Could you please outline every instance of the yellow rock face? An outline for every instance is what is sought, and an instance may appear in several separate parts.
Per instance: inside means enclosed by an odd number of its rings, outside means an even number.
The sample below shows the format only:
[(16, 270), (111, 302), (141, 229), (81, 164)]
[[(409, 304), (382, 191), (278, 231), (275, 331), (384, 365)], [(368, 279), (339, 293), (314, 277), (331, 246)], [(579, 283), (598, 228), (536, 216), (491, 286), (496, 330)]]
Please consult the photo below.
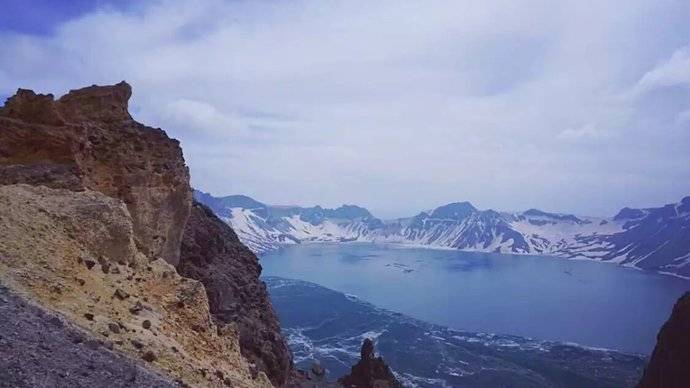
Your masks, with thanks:
[(119, 200), (88, 189), (80, 192), (19, 184), (0, 186), (0, 282), (46, 307), (59, 312), (97, 338), (112, 342), (115, 350), (123, 352), (192, 386), (267, 387), (271, 384), (263, 373), (252, 373), (250, 366), (240, 354), (237, 333), (230, 325), (219, 327), (211, 321), (207, 297), (200, 282), (180, 277), (172, 266), (161, 259), (147, 257), (136, 248), (132, 219), (126, 205)]

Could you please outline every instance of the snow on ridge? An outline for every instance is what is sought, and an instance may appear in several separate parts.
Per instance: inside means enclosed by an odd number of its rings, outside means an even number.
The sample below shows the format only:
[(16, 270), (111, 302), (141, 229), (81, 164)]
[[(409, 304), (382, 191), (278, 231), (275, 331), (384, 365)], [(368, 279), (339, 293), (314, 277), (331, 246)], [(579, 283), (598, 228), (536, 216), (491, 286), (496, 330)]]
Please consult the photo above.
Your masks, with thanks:
[[(420, 213), (413, 217), (384, 222), (375, 218), (365, 209), (356, 207), (360, 213), (343, 215), (335, 209), (263, 206), (250, 208), (234, 207), (213, 208), (217, 214), (227, 214), (221, 218), (234, 229), (241, 241), (257, 254), (278, 249), (285, 245), (319, 242), (366, 242), (399, 244), (403, 246), (514, 254), (533, 254), (555, 256), (568, 259), (605, 261), (621, 265), (673, 274), (682, 277), (690, 277), (690, 247), (683, 238), (683, 232), (690, 224), (686, 202), (672, 206), (675, 214), (667, 215), (663, 208), (637, 210), (626, 208), (612, 218), (590, 217), (578, 217), (566, 214), (544, 212), (533, 209), (523, 212), (512, 213), (464, 207), (463, 211), (437, 212), (438, 218), (431, 217), (435, 210)], [(650, 241), (655, 235), (667, 233), (669, 238)], [(626, 213), (635, 217), (619, 216)]]

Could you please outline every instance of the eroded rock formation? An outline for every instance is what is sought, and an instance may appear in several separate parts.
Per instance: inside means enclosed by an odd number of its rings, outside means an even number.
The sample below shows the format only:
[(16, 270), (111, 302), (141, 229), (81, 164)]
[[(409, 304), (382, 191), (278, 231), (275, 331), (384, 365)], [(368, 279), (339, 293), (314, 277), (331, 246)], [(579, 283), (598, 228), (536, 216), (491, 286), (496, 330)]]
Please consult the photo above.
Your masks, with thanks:
[(268, 294), (264, 283), (258, 279), (261, 269), (256, 256), (240, 242), (233, 230), (204, 205), (195, 202), (185, 229), (178, 272), (183, 276), (201, 281), (205, 287), (213, 317), (221, 323), (235, 323), (240, 335), (240, 345), (242, 354), (260, 370), (264, 371), (275, 385), (284, 385), (292, 372), (292, 361), (290, 352), (281, 334), (278, 320), (269, 300)]
[(343, 386), (348, 387), (366, 388), (373, 387), (379, 388), (396, 387), (401, 387), (401, 385), (391, 371), (384, 361), (382, 357), (376, 357), (374, 351), (374, 344), (372, 340), (368, 338), (365, 339), (361, 348), (361, 358), (359, 362), (351, 368), (351, 373), (338, 380)]
[(123, 201), (128, 209), (133, 221), (135, 242), (142, 253), (153, 259), (160, 257), (172, 264), (177, 264), (182, 231), (190, 209), (191, 199), (188, 171), (178, 142), (168, 137), (163, 130), (147, 127), (133, 120), (127, 110), (132, 88), (125, 82), (110, 86), (94, 86), (72, 91), (55, 101), (52, 95), (36, 94), (32, 91), (21, 89), (0, 108), (0, 184), (13, 184), (22, 183), (74, 190), (93, 190)]
[(669, 320), (663, 325), (658, 334), (656, 345), (648, 365), (637, 388), (682, 388), (690, 385), (690, 292), (686, 292), (676, 303)]
[[(243, 272), (237, 294), (211, 289), (212, 304), (202, 283), (179, 275), (174, 266), (179, 264), (181, 242), (191, 207), (189, 176), (178, 142), (169, 138), (162, 130), (147, 127), (133, 120), (126, 109), (132, 89), (124, 82), (113, 86), (91, 87), (73, 91), (57, 100), (51, 95), (40, 95), (28, 90), (19, 90), (0, 110), (0, 282), (18, 295), (60, 314), (91, 339), (101, 341), (116, 352), (127, 355), (142, 365), (161, 371), (185, 385), (257, 387), (271, 385), (264, 371), (291, 369), (291, 362), (274, 365), (267, 361), (275, 349), (266, 346), (267, 338), (283, 344), (264, 289), (258, 279), (260, 268), (254, 256), (241, 256), (242, 250), (222, 242), (231, 235), (209, 227), (197, 216), (187, 229), (194, 236), (202, 235), (222, 248), (222, 254), (197, 252), (200, 259), (214, 263), (213, 270)], [(243, 340), (245, 344), (256, 344), (256, 353), (240, 351), (240, 331), (249, 325), (260, 329)], [(221, 273), (205, 274), (200, 279), (224, 279), (235, 275)], [(52, 379), (57, 371), (44, 367), (41, 378)], [(224, 315), (232, 303), (250, 303), (234, 308), (232, 315)], [(232, 261), (230, 265), (218, 265), (218, 260)]]
[[(300, 386), (338, 386), (335, 382), (323, 381), (325, 370), (316, 368), (312, 374), (295, 371), (290, 354), (260, 275), (261, 268), (256, 257), (238, 239), (232, 229), (201, 204), (192, 203), (189, 176), (178, 141), (169, 138), (162, 130), (147, 127), (133, 120), (127, 110), (132, 88), (124, 82), (110, 86), (94, 86), (72, 91), (58, 99), (21, 89), (0, 108), (0, 287), (6, 287), (12, 301), (6, 307), (43, 318), (49, 309), (57, 315), (33, 326), (52, 325), (54, 347), (67, 346), (78, 361), (96, 358), (109, 373), (72, 378), (60, 375), (60, 360), (35, 357), (37, 368), (19, 365), (11, 360), (16, 348), (0, 345), (0, 359), (9, 360), (0, 376), (16, 385), (38, 381), (97, 382), (128, 375), (128, 386), (167, 384), (199, 386), (267, 387), (271, 385)], [(342, 381), (346, 386), (400, 386), (382, 359), (373, 355), (373, 344), (369, 341), (362, 347), (362, 359)], [(18, 341), (25, 333), (18, 331), (6, 337)], [(36, 343), (23, 343), (26, 352), (34, 351)], [(25, 302), (38, 305), (24, 312)], [(31, 327), (25, 320), (18, 319), (16, 324)]]

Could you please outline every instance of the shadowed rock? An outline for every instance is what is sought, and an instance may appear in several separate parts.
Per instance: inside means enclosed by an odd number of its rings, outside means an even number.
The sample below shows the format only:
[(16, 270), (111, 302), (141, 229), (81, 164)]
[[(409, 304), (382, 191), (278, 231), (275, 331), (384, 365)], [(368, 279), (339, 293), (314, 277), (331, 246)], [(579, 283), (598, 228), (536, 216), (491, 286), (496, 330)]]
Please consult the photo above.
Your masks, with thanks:
[(384, 361), (382, 357), (376, 357), (374, 353), (374, 345), (372, 339), (365, 339), (361, 348), (361, 359), (356, 365), (351, 368), (351, 373), (338, 380), (343, 386), (348, 387), (366, 388), (373, 387), (381, 388), (390, 387), (402, 387)]
[(676, 303), (670, 318), (662, 327), (657, 336), (657, 343), (645, 372), (637, 388), (681, 388), (690, 386), (690, 292), (686, 292)]
[(265, 285), (259, 278), (261, 267), (256, 256), (245, 246), (241, 243), (232, 229), (205, 206), (195, 201), (186, 226), (182, 243), (180, 262), (176, 269), (183, 276), (202, 281), (208, 296), (211, 313), (216, 321), (227, 324), (232, 323), (236, 324), (240, 335), (240, 348), (243, 355), (265, 373), (275, 385), (284, 385), (292, 372), (292, 357), (281, 333), (277, 317), (271, 305)]

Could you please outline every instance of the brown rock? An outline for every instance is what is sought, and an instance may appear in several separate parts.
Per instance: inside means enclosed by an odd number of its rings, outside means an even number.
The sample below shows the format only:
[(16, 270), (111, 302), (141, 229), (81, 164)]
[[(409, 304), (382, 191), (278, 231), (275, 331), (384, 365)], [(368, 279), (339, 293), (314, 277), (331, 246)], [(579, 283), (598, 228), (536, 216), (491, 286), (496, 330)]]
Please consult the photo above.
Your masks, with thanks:
[(142, 323), (142, 327), (147, 330), (151, 328), (151, 321), (149, 320), (144, 320)]
[[(30, 91), (19, 91), (0, 111), (0, 220), (0, 248), (3, 258), (2, 265), (12, 269), (1, 274), (11, 277), (44, 303), (70, 317), (79, 317), (85, 307), (91, 312), (82, 315), (86, 319), (107, 322), (125, 319), (133, 332), (145, 335), (148, 344), (132, 341), (140, 356), (151, 363), (173, 340), (180, 342), (182, 357), (170, 359), (170, 373), (199, 383), (194, 370), (212, 361), (237, 386), (266, 386), (268, 382), (263, 373), (254, 374), (245, 358), (261, 359), (262, 370), (277, 371), (274, 376), (290, 373), (292, 365), (264, 287), (258, 279), (260, 268), (255, 256), (243, 255), (247, 251), (230, 230), (233, 241), (207, 244), (206, 238), (217, 239), (230, 229), (218, 219), (221, 232), (204, 230), (206, 223), (196, 224), (192, 229), (201, 226), (202, 244), (212, 248), (208, 256), (212, 259), (228, 258), (228, 264), (204, 269), (210, 271), (218, 270), (221, 283), (207, 290), (198, 282), (180, 277), (158, 258), (178, 266), (181, 238), (191, 206), (189, 176), (178, 142), (167, 137), (162, 130), (145, 127), (133, 120), (126, 110), (131, 91), (128, 84), (103, 87), (90, 87), (74, 91), (56, 101), (51, 95), (38, 95)], [(129, 309), (134, 316), (146, 308), (161, 324), (152, 336), (135, 327), (138, 318), (121, 313), (127, 306), (108, 297), (127, 300), (125, 289), (132, 293), (131, 298), (150, 299), (147, 307), (138, 302)], [(237, 345), (240, 330), (216, 331), (218, 317), (229, 317), (223, 310), (226, 297), (231, 299), (227, 305), (235, 309), (228, 321), (244, 321), (235, 326), (250, 334), (241, 336), (245, 357), (241, 356)], [(109, 335), (123, 329), (111, 324), (106, 328), (100, 325), (84, 325), (85, 330), (97, 335)], [(57, 281), (73, 282), (77, 276), (82, 288), (65, 287), (59, 298), (48, 288)], [(127, 268), (125, 276), (104, 276), (100, 272), (82, 273), (98, 264), (104, 273), (113, 274), (117, 264)], [(239, 289), (217, 293), (218, 286), (233, 285), (236, 279)], [(169, 309), (180, 294), (188, 295), (179, 308)], [(212, 296), (214, 312), (209, 311), (208, 294)], [(200, 325), (201, 332), (191, 330), (192, 324)]]
[(181, 250), (180, 262), (177, 268), (180, 275), (200, 281), (204, 285), (213, 317), (222, 323), (235, 323), (240, 336), (240, 349), (242, 354), (261, 371), (265, 372), (273, 384), (277, 386), (284, 385), (293, 372), (292, 356), (282, 335), (277, 317), (273, 309), (264, 283), (258, 279), (262, 269), (256, 256), (240, 242), (233, 230), (203, 205), (195, 201), (185, 229)]
[(121, 289), (117, 288), (113, 296), (114, 297), (120, 300), (123, 300), (130, 297), (130, 295), (126, 292)]
[(680, 388), (687, 387), (690, 382), (690, 292), (686, 292), (676, 303), (669, 319), (662, 327), (657, 336), (657, 343), (642, 378), (637, 387), (642, 388)]
[(153, 351), (147, 351), (142, 354), (142, 359), (143, 359), (148, 362), (152, 362), (156, 360), (157, 358), (157, 357)]
[[(188, 172), (178, 142), (169, 138), (162, 130), (150, 128), (135, 122), (127, 111), (131, 90), (128, 84), (123, 82), (110, 86), (94, 86), (72, 91), (55, 101), (52, 95), (41, 95), (21, 88), (0, 110), (0, 184), (22, 183), (74, 190), (90, 189), (123, 200), (132, 216), (137, 246), (149, 257), (161, 257), (174, 265), (179, 261), (179, 246), (185, 221), (188, 215), (191, 201)], [(131, 252), (122, 248), (122, 234), (115, 233), (112, 239), (93, 246), (94, 252), (118, 262), (131, 262)]]

